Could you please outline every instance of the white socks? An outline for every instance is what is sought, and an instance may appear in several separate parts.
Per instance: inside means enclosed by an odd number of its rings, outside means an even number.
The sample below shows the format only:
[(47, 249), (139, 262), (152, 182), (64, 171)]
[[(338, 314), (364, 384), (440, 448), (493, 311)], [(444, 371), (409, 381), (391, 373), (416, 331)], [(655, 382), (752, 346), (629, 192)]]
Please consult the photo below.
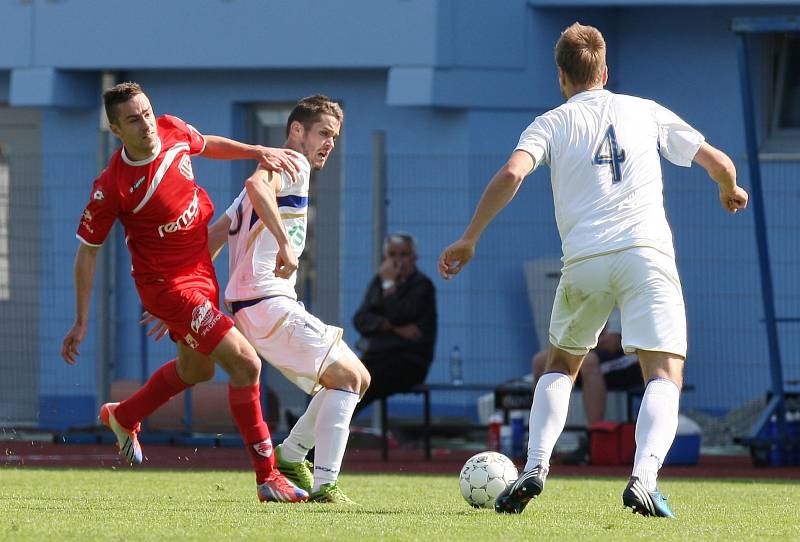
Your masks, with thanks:
[(315, 429), (317, 418), (323, 399), (324, 394), (327, 390), (324, 388), (316, 393), (310, 402), (306, 410), (296, 423), (294, 427), (290, 429), (290, 434), (283, 442), (281, 446), (282, 459), (289, 462), (296, 463), (305, 460), (308, 451), (314, 447), (316, 442)]
[(337, 481), (349, 435), (349, 426), (355, 408), (360, 398), (358, 393), (332, 389), (325, 389), (316, 395), (323, 395), (316, 423), (316, 431), (317, 439), (314, 463), (314, 483), (312, 492), (318, 491), (322, 485)]
[(535, 388), (529, 421), (528, 459), (523, 471), (530, 471), (538, 465), (542, 465), (544, 477), (549, 469), (549, 461), (556, 442), (563, 430), (566, 422), (570, 396), (573, 384), (570, 377), (562, 373), (545, 373), (539, 379)]
[(632, 475), (638, 477), (641, 483), (650, 491), (655, 491), (657, 474), (672, 443), (676, 434), (678, 423), (679, 401), (680, 391), (675, 383), (666, 379), (660, 378), (652, 380), (647, 384), (640, 407), (636, 425), (635, 437), (636, 441), (636, 451)]

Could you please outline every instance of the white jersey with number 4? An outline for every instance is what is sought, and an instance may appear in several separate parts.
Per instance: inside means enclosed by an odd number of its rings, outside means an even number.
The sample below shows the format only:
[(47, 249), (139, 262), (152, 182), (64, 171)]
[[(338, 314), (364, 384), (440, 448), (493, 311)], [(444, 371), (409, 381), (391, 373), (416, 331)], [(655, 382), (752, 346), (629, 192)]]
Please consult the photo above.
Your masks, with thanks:
[[(281, 295), (296, 299), (295, 285), (297, 273), (286, 279), (276, 277), (274, 273), (278, 247), (276, 239), (258, 217), (244, 189), (225, 212), (232, 222), (229, 230), (228, 241), (230, 277), (225, 292), (225, 302), (247, 300), (270, 296)], [(281, 173), (281, 184), (277, 196), (279, 211), (295, 255), (299, 259), (305, 247), (310, 173), (310, 165), (303, 155), (295, 153), (299, 167), (298, 180), (294, 181), (285, 173)]]
[(672, 235), (664, 212), (662, 175), (659, 154), (676, 165), (688, 167), (704, 139), (702, 135), (669, 110), (650, 100), (612, 93), (606, 90), (590, 90), (575, 95), (564, 104), (538, 117), (522, 134), (516, 149), (529, 153), (535, 161), (535, 167), (543, 163), (550, 165), (557, 225), (562, 242), (564, 263), (588, 257), (635, 247), (652, 247), (674, 258)]

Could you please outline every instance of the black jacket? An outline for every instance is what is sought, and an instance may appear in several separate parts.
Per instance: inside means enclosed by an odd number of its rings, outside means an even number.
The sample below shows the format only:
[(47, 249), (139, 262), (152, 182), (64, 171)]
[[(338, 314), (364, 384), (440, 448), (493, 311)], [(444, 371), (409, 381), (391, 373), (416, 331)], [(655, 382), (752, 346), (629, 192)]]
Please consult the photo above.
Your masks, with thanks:
[[(372, 280), (361, 305), (353, 318), (354, 325), (362, 336), (359, 347), (366, 356), (378, 354), (397, 355), (427, 368), (432, 363), (437, 330), (437, 319), (435, 289), (431, 280), (419, 271), (416, 271), (390, 295), (383, 296), (380, 276), (376, 275)], [(394, 326), (415, 323), (421, 332), (421, 338), (415, 341), (407, 340), (389, 331), (381, 331), (381, 326), (386, 319)]]

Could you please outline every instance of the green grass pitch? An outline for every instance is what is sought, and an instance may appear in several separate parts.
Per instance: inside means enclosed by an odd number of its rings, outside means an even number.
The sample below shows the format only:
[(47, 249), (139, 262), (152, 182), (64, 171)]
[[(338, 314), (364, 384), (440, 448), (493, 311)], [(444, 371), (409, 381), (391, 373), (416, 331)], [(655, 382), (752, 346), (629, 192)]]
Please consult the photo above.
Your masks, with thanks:
[(274, 540), (436, 540), (455, 541), (624, 540), (800, 540), (800, 485), (792, 481), (668, 479), (661, 482), (678, 520), (634, 516), (620, 505), (624, 479), (551, 477), (542, 495), (519, 516), (499, 515), (490, 510), (473, 510), (460, 498), (457, 475), (344, 475), (340, 482), (349, 495), (363, 505), (356, 507), (314, 504), (262, 504), (257, 501), (251, 473), (227, 471), (75, 470), (1, 468), (0, 473), (0, 541), (79, 540)]

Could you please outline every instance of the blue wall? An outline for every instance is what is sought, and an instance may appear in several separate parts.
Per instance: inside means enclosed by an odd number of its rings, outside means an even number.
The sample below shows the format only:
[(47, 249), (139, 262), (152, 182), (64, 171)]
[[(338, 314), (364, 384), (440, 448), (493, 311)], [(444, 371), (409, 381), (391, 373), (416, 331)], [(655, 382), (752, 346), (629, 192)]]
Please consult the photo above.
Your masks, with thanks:
[(132, 67), (160, 68), (301, 67), (337, 66), (346, 67), (369, 67), (400, 63), (412, 65), (434, 63), (436, 52), (437, 2), (422, 0), (393, 0), (378, 2), (367, 0), (350, 0), (344, 10), (338, 4), (305, 0), (267, 2), (252, 0), (195, 2), (191, 0), (164, 2), (157, 0), (139, 0), (134, 10), (131, 4), (122, 0), (105, 0), (101, 2), (35, 0), (31, 2), (4, 3), (0, 20), (0, 67), (47, 66), (69, 69), (128, 69)]
[(63, 337), (74, 321), (73, 264), (77, 240), (75, 234), (82, 209), (87, 203), (92, 179), (97, 175), (97, 159), (96, 155), (99, 114), (98, 110), (45, 108), (42, 117), (42, 142), (41, 243), (40, 252), (41, 262), (40, 329), (40, 422), (43, 427), (60, 427), (90, 423), (96, 415), (95, 402), (97, 391), (96, 319), (93, 317), (88, 333), (80, 348), (81, 356), (77, 365), (73, 367), (66, 365), (58, 354)]
[[(319, 91), (342, 101), (346, 111), (343, 144), (344, 179), (340, 322), (352, 344), (357, 337), (349, 322), (372, 274), (370, 137), (378, 129), (387, 131), (389, 228), (412, 231), (420, 240), (420, 268), (433, 278), (438, 289), (440, 336), (430, 381), (446, 380), (446, 355), (455, 343), (462, 347), (467, 381), (500, 381), (529, 372), (529, 358), (538, 348), (521, 265), (529, 259), (560, 256), (560, 245), (554, 221), (548, 171), (544, 167), (528, 178), (518, 196), (485, 234), (475, 261), (456, 281), (446, 283), (434, 275), (440, 250), (460, 234), (490, 177), (503, 163), (534, 116), (561, 103), (551, 51), (561, 29), (575, 20), (599, 26), (608, 40), (611, 90), (654, 98), (688, 120), (736, 160), (743, 186), (747, 181), (734, 37), (728, 29), (732, 15), (782, 14), (781, 9), (738, 7), (640, 7), (658, 2), (615, 3), (576, 1), (590, 7), (552, 8), (553, 2), (514, 0), (503, 3), (504, 9), (480, 0), (356, 0), (334, 6), (308, 0), (291, 2), (143, 1), (135, 12), (120, 0), (104, 1), (102, 14), (91, 4), (67, 0), (58, 3), (38, 1), (0, 6), (0, 101), (22, 104), (34, 98), (43, 109), (43, 207), (52, 220), (42, 231), (42, 280), (49, 290), (42, 298), (41, 363), (42, 425), (88, 424), (95, 412), (85, 405), (67, 421), (52, 405), (62, 399), (86, 404), (96, 397), (95, 324), (84, 342), (79, 367), (66, 367), (56, 353), (74, 312), (71, 278), (75, 226), (97, 168), (98, 109), (90, 83), (104, 69), (143, 83), (158, 112), (180, 115), (203, 132), (245, 138), (238, 114), (243, 103), (290, 102)], [(729, 217), (719, 207), (714, 186), (698, 168), (687, 170), (664, 164), (665, 190), (686, 297), (690, 329), (687, 378), (698, 390), (684, 398), (684, 406), (724, 411), (764, 392), (769, 381), (751, 212)], [(780, 310), (791, 314), (799, 296), (791, 274), (797, 263), (794, 213), (786, 208), (797, 163), (765, 164), (769, 200)], [(116, 378), (139, 378), (141, 351), (137, 297), (127, 272), (129, 259), (116, 232)], [(194, 168), (221, 212), (239, 189), (241, 169), (232, 164), (198, 159)], [(174, 355), (174, 346), (165, 342), (147, 345), (150, 371)], [(102, 22), (111, 14), (124, 12), (128, 33), (119, 40), (120, 27)], [(787, 353), (796, 346), (797, 333), (788, 329), (782, 341)], [(176, 19), (196, 37), (173, 31)], [(70, 86), (67, 98), (51, 91)], [(220, 265), (220, 282), (224, 283), (228, 272)]]

